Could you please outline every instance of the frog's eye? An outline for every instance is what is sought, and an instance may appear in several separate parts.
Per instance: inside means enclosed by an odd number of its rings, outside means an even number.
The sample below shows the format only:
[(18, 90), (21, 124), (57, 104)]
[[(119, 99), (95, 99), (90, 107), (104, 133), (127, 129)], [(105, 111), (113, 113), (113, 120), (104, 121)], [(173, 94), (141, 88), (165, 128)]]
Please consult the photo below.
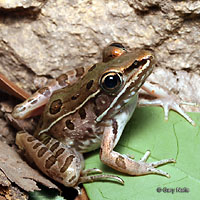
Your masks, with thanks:
[(115, 72), (108, 72), (104, 74), (100, 80), (100, 84), (102, 89), (107, 92), (117, 92), (120, 88), (123, 82), (122, 75), (121, 73)]

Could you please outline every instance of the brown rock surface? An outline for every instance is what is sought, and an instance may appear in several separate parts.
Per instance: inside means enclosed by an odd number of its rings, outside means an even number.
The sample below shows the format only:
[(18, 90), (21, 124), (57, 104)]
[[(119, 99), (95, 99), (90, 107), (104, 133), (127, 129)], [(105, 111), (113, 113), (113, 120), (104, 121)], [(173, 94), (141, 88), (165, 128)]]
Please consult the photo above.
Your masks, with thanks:
[[(10, 1), (2, 0), (0, 5), (4, 10), (0, 15), (0, 50), (1, 54), (0, 67), (0, 72), (26, 90), (35, 89), (34, 80), (37, 76), (55, 77), (68, 69), (82, 65), (91, 65), (100, 60), (102, 47), (113, 41), (118, 41), (131, 48), (137, 47), (142, 48), (146, 47), (154, 50), (156, 54), (158, 62), (158, 66), (153, 76), (152, 74), (153, 79), (165, 85), (177, 93), (184, 100), (200, 103), (200, 92), (197, 90), (200, 85), (199, 76), (200, 72), (199, 68), (200, 52), (198, 49), (200, 42), (200, 23), (199, 19), (200, 13), (200, 3), (198, 0), (188, 1), (176, 1), (170, 0), (164, 1), (158, 0), (138, 1), (140, 0), (109, 1), (87, 0), (83, 1), (79, 0), (67, 1), (63, 0), (57, 1), (48, 1), (42, 4), (41, 1)], [(33, 7), (41, 10), (36, 14), (33, 8), (32, 13), (35, 18), (30, 17), (26, 10)], [(7, 8), (12, 8), (12, 12)], [(17, 10), (20, 6), (21, 10)]]

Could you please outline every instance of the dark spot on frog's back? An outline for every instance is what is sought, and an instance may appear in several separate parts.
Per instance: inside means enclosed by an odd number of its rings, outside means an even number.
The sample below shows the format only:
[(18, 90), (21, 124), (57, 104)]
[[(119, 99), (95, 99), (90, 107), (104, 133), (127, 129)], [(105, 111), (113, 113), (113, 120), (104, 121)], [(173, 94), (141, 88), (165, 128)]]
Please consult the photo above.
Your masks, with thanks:
[(71, 100), (76, 100), (79, 96), (79, 94), (77, 94), (73, 96), (72, 95)]
[(92, 71), (96, 68), (96, 64), (94, 64), (88, 71), (88, 72)]
[(87, 131), (91, 134), (93, 134), (93, 129), (91, 128), (87, 128)]
[(56, 79), (59, 85), (61, 86), (65, 86), (66, 84), (67, 79), (68, 81), (68, 76), (65, 74), (60, 75), (57, 79), (56, 77)]
[(66, 122), (66, 127), (71, 130), (74, 130), (74, 124), (70, 121), (72, 120), (66, 120), (65, 124)]
[(87, 84), (86, 87), (88, 90), (92, 87), (94, 80), (90, 80)]
[(58, 100), (53, 101), (50, 106), (50, 111), (49, 109), (50, 114), (54, 114), (58, 113), (61, 109), (62, 103), (60, 99), (56, 99)]
[(50, 91), (48, 87), (44, 87), (38, 90), (39, 93), (44, 95), (45, 96), (49, 96), (50, 95)]
[(79, 116), (80, 114), (81, 119), (85, 119), (86, 117), (86, 113), (84, 108), (80, 108), (78, 114), (79, 112)]
[(82, 67), (74, 69), (76, 70), (76, 77), (79, 77), (83, 75), (84, 73), (84, 68)]

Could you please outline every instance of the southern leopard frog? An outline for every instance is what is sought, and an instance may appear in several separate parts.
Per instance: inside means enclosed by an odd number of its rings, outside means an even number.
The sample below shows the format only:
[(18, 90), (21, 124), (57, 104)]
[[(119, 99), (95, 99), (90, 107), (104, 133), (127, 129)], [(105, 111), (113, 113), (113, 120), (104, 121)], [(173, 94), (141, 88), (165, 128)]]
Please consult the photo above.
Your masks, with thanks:
[[(82, 153), (91, 151), (100, 147), (100, 158), (104, 163), (117, 170), (132, 175), (156, 174), (169, 176), (166, 172), (156, 169), (158, 166), (176, 161), (172, 159), (167, 159), (151, 163), (145, 163), (151, 153), (148, 150), (140, 161), (136, 161), (127, 156), (114, 151), (113, 149), (116, 145), (121, 135), (126, 124), (134, 111), (138, 101), (138, 91), (152, 71), (154, 63), (154, 56), (150, 51), (140, 50), (136, 50), (132, 52), (127, 52), (125, 48), (119, 43), (113, 43), (103, 50), (103, 62), (96, 64), (89, 68), (85, 68), (81, 67), (70, 71), (51, 82), (48, 86), (41, 89), (26, 101), (15, 108), (12, 115), (17, 118), (25, 118), (34, 115), (35, 110), (46, 104), (37, 128), (33, 136), (24, 131), (18, 133), (16, 137), (16, 144), (25, 151), (43, 173), (66, 186), (78, 188), (79, 183), (90, 182), (104, 178), (112, 178), (122, 183), (124, 181), (116, 176), (102, 174), (100, 175), (90, 175), (90, 173), (101, 172), (99, 169), (88, 169), (84, 170), (84, 161)], [(144, 88), (147, 92), (155, 94), (159, 100), (163, 102), (163, 99), (170, 99), (167, 91), (165, 96), (161, 87), (152, 85), (154, 89), (150, 90), (148, 85)], [(184, 112), (178, 110), (179, 107), (177, 103), (176, 107), (164, 106), (167, 112), (171, 108), (181, 113), (189, 122), (194, 123)]]

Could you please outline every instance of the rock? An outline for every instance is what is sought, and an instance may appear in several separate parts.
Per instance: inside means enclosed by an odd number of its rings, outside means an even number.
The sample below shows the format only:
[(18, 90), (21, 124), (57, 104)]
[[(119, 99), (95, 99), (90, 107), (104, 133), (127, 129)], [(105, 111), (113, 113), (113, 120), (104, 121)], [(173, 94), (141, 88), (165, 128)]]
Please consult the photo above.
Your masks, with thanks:
[[(158, 61), (158, 69), (161, 68), (162, 76), (166, 81), (172, 78), (166, 76), (166, 70), (185, 70), (192, 78), (194, 73), (199, 75), (198, 64), (200, 58), (198, 48), (200, 42), (199, 31), (199, 22), (198, 20), (200, 1), (163, 1), (155, 0), (141, 1), (137, 0), (119, 1), (83, 1), (79, 0), (69, 1), (62, 0), (60, 1), (49, 1), (43, 5), (37, 18), (33, 20), (26, 16), (13, 18), (12, 12), (0, 14), (1, 23), (0, 38), (1, 55), (0, 68), (0, 72), (7, 76), (12, 80), (25, 89), (34, 89), (33, 81), (36, 76), (42, 76), (55, 77), (68, 69), (83, 65), (91, 65), (101, 59), (101, 51), (104, 46), (113, 41), (118, 41), (131, 48), (139, 47), (144, 49), (144, 47), (153, 49), (156, 53)], [(3, 0), (0, 5), (4, 8), (10, 8), (14, 11), (21, 7), (21, 15), (29, 8), (41, 6), (41, 1), (9, 1)], [(186, 90), (194, 92), (195, 87), (186, 82), (184, 88), (179, 92), (180, 96), (182, 91), (186, 96), (189, 101), (193, 101), (193, 95), (187, 94)], [(169, 88), (178, 89), (178, 83), (174, 82)], [(195, 91), (197, 96), (200, 97), (200, 92)], [(195, 84), (200, 85), (197, 81)], [(183, 81), (179, 78), (179, 82)]]
[[(200, 3), (198, 0), (194, 1), (168, 1), (155, 0), (141, 1), (137, 0), (119, 1), (101, 1), (95, 0), (91, 2), (90, 0), (83, 1), (79, 0), (67, 1), (63, 0), (42, 2), (43, 1), (7, 1), (5, 0), (0, 2), (1, 9), (4, 8), (4, 12), (0, 14), (0, 50), (1, 54), (0, 67), (0, 72), (23, 88), (29, 91), (35, 89), (33, 82), (37, 76), (56, 77), (68, 69), (83, 65), (90, 65), (101, 60), (101, 51), (107, 44), (113, 41), (121, 42), (126, 46), (130, 48), (149, 48), (154, 50), (157, 56), (158, 64), (155, 74), (160, 74), (155, 79), (164, 83), (169, 88), (178, 91), (180, 97), (188, 101), (200, 103), (200, 92), (195, 89), (199, 87), (200, 82), (191, 80), (195, 76), (199, 77), (200, 72), (199, 69), (200, 51), (198, 51), (200, 42), (199, 31), (199, 23), (198, 19), (200, 10)], [(28, 15), (26, 11), (31, 8), (41, 8), (34, 19), (29, 16), (34, 15), (35, 9), (29, 10)], [(180, 78), (174, 71), (184, 74), (191, 79)], [(180, 88), (179, 85), (184, 85), (184, 88)], [(179, 81), (167, 81), (171, 79)], [(166, 74), (170, 74), (169, 78)]]
[(22, 9), (31, 8), (38, 8), (38, 9), (43, 5), (45, 1), (43, 2), (39, 0), (38, 1), (36, 0), (22, 0), (24, 1), (20, 0), (1, 0), (0, 3), (0, 9), (13, 9), (24, 8)]

